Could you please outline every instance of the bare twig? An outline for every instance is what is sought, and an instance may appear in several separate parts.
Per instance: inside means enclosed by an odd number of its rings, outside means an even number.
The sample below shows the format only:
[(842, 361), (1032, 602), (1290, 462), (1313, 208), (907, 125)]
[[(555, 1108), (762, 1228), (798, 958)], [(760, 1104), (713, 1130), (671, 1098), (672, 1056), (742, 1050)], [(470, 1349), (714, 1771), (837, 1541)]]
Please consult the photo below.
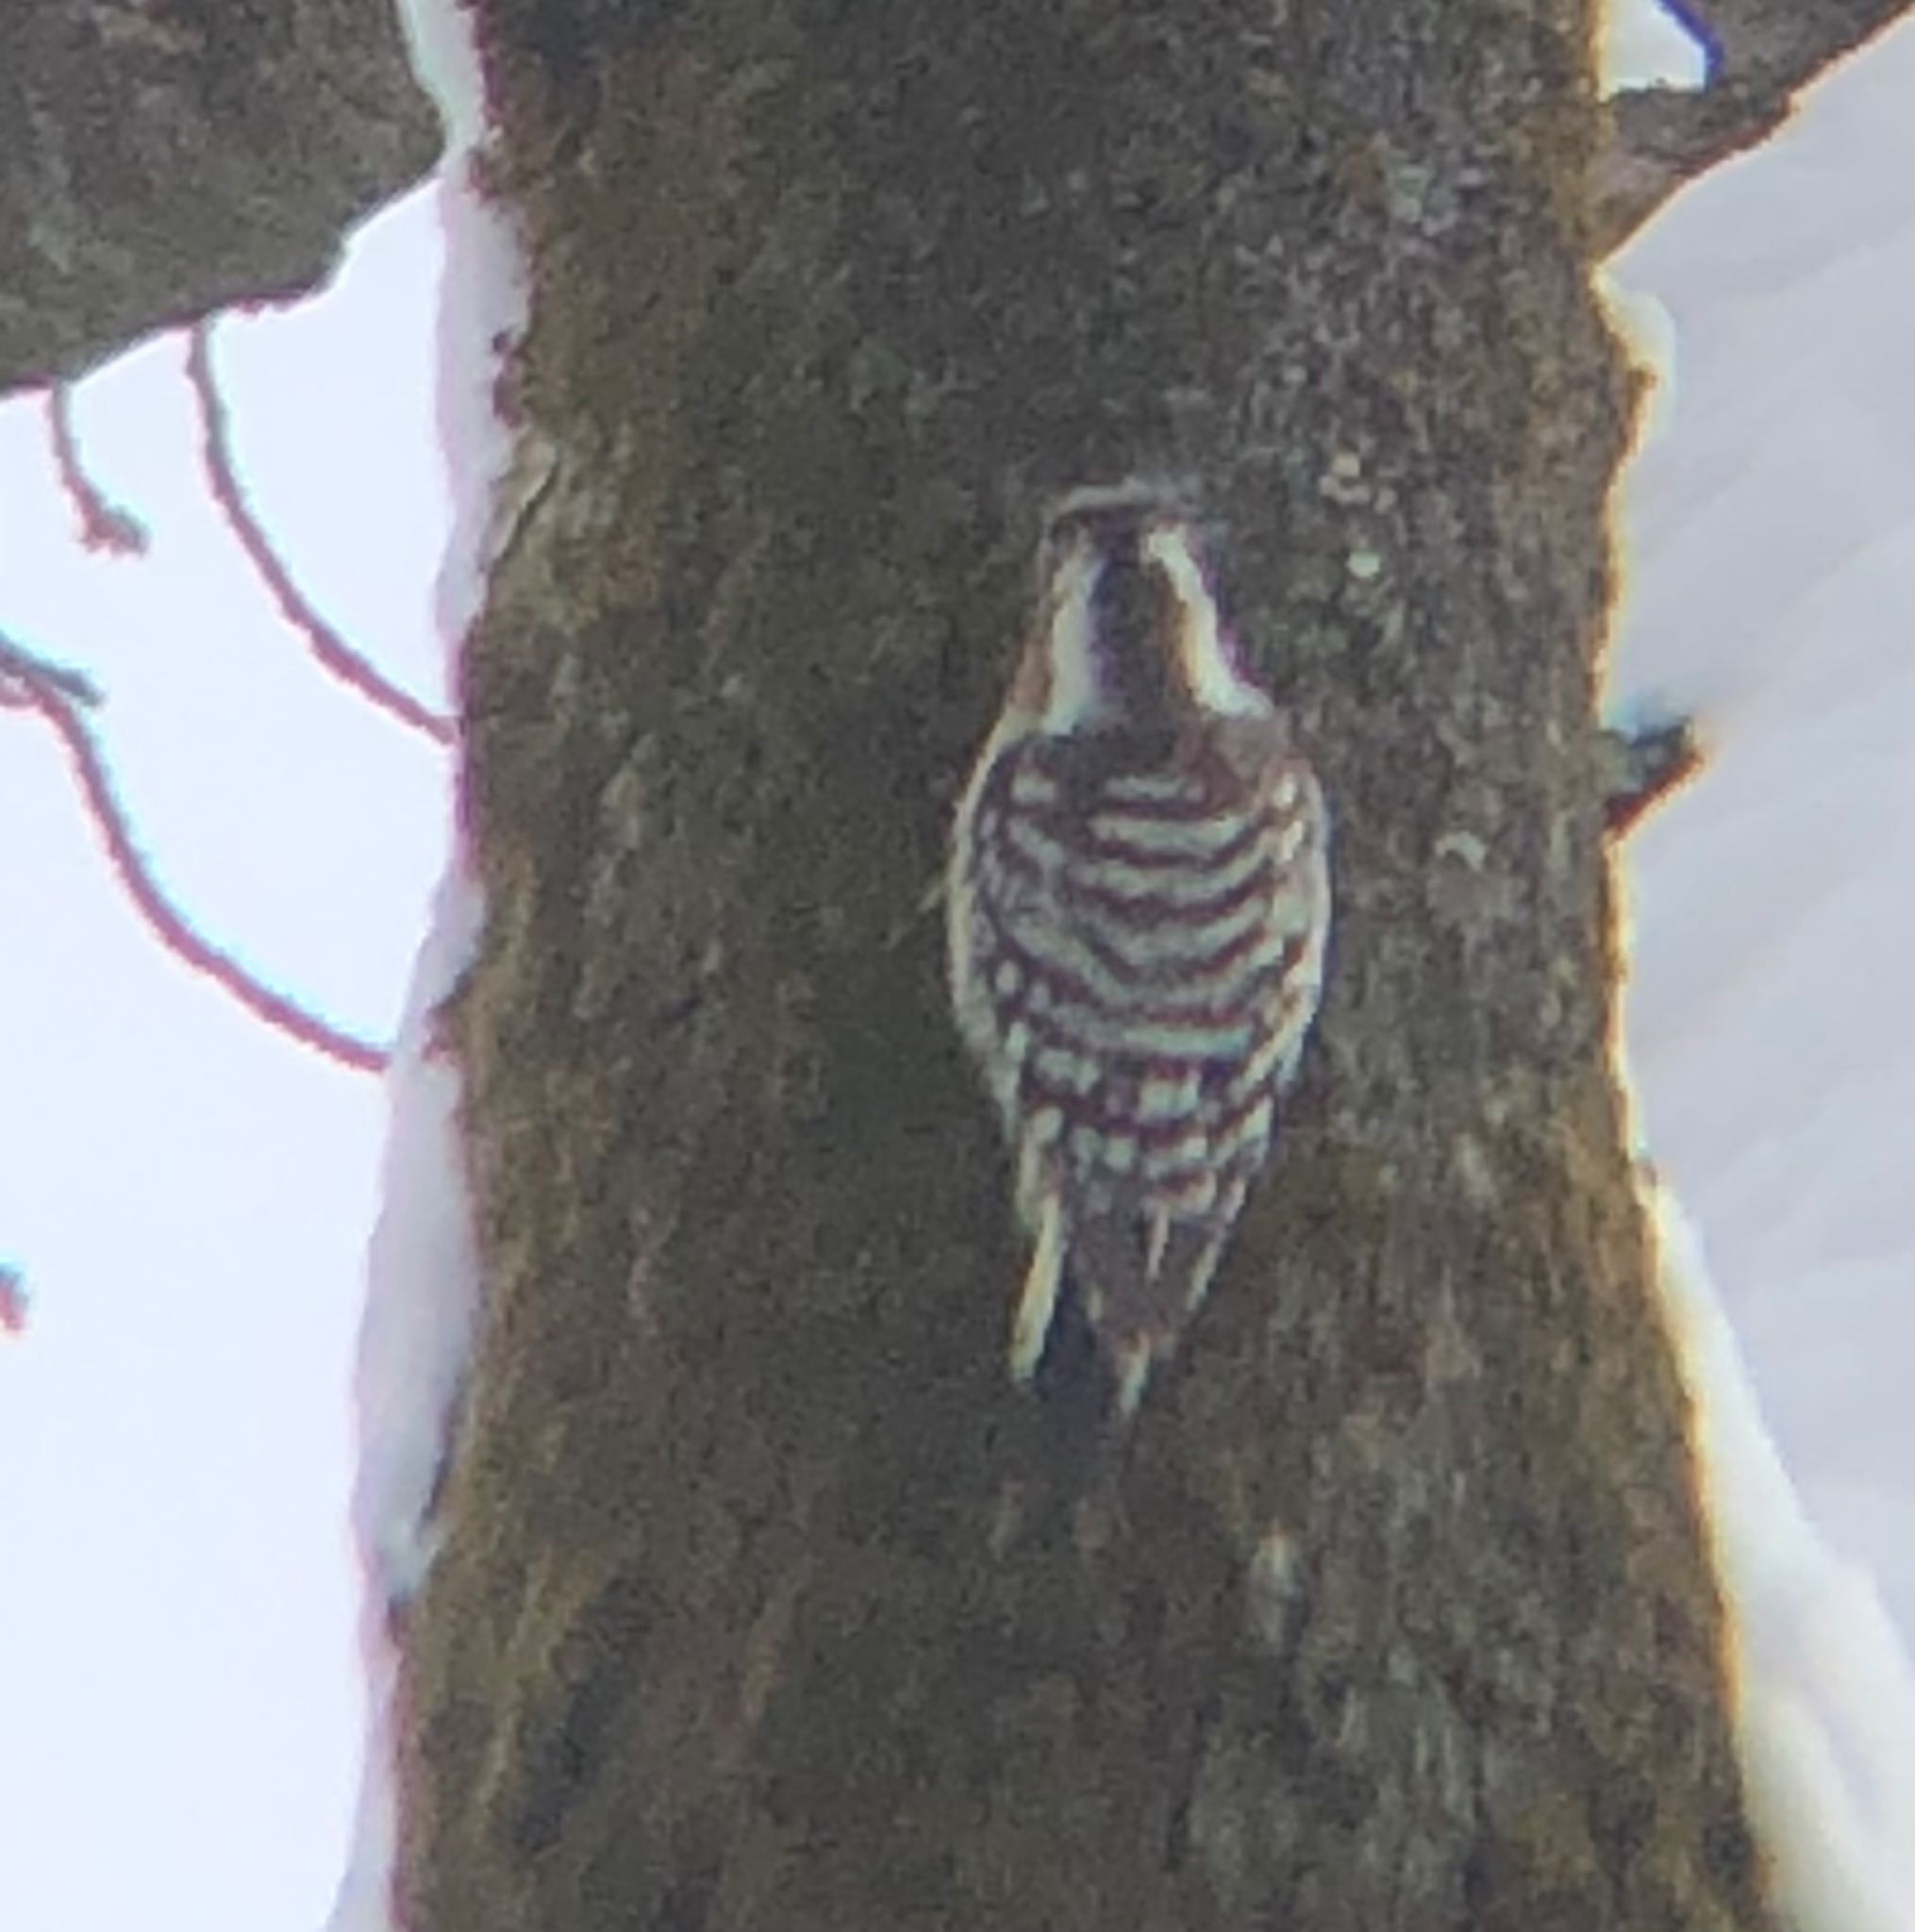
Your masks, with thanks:
[(1761, 142), (1790, 116), (1797, 92), (1907, 10), (1907, 0), (1713, 0), (1682, 8), (1687, 23), (1708, 43), (1712, 78), (1699, 93), (1657, 89), (1622, 94), (1607, 105), (1607, 142), (1592, 165), (1591, 186), (1598, 253), (1613, 252), (1686, 184), (1727, 158)]
[(1706, 755), (1691, 719), (1680, 718), (1603, 733), (1603, 748), (1605, 784), (1604, 813), (1606, 831), (1615, 840), (1626, 836), (1640, 820), (1700, 770)]
[(29, 1299), (20, 1270), (0, 1262), (0, 1333), (17, 1337), (25, 1333), (27, 1324), (29, 1310)]
[(76, 706), (93, 708), (103, 702), (97, 687), (83, 674), (33, 653), (0, 632), (0, 706), (11, 708), (37, 708), (34, 687), (47, 687)]
[(144, 525), (131, 512), (109, 500), (87, 472), (78, 446), (72, 415), (71, 385), (58, 381), (46, 391), (45, 404), (51, 442), (59, 484), (78, 520), (80, 540), (86, 549), (116, 556), (142, 555), (149, 548), (150, 537)]
[(452, 741), (453, 724), (388, 679), (317, 612), (290, 576), (269, 536), (249, 507), (238, 478), (228, 416), (210, 364), (209, 324), (202, 321), (189, 332), (187, 374), (201, 415), (203, 464), (210, 491), (248, 558), (267, 587), (286, 621), (304, 635), (320, 666), (393, 718), (441, 744)]
[(143, 920), (164, 946), (191, 969), (206, 976), (268, 1025), (344, 1066), (366, 1072), (381, 1072), (390, 1058), (385, 1050), (342, 1032), (258, 980), (228, 954), (208, 943), (169, 902), (136, 846), (99, 747), (82, 711), (98, 703), (98, 692), (81, 675), (51, 663), (0, 633), (0, 708), (36, 709), (58, 733), (115, 872)]

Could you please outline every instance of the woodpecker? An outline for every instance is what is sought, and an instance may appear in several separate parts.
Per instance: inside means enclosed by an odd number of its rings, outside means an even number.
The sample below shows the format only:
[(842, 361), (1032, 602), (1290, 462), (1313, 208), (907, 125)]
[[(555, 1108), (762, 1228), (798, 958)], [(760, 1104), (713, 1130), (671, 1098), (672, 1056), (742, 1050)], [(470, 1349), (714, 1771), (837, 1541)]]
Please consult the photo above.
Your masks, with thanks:
[(1278, 1111), (1319, 1004), (1330, 910), (1327, 815), (1320, 785), (1270, 696), (1246, 675), (1224, 622), (1193, 517), (1172, 491), (1138, 481), (1074, 491), (1051, 508), (1039, 547), (1036, 614), (1003, 709), (977, 758), (956, 814), (946, 886), (950, 989), (956, 1022), (996, 1105), (1014, 1160), (1016, 1204), (1033, 1248), (1012, 1324), (1009, 1368), (1028, 1383), (1044, 1357), (1063, 1295), (1074, 1298), (1111, 1372), (1118, 1412), (1127, 1418), (1203, 1298), (1277, 1130)]

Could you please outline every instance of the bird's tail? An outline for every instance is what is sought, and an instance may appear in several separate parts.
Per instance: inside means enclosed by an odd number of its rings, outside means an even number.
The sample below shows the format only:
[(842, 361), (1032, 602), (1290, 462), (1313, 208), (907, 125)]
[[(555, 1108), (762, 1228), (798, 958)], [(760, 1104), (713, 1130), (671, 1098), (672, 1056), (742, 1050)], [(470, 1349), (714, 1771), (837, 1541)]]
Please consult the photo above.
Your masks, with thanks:
[(1181, 1220), (1127, 1208), (1066, 1224), (1057, 1204), (1046, 1204), (1014, 1323), (1010, 1355), (1011, 1373), (1021, 1382), (1074, 1380), (1088, 1362), (1110, 1375), (1119, 1418), (1134, 1415), (1155, 1366), (1174, 1353), (1184, 1328), (1208, 1291), (1228, 1230), (1204, 1221)]

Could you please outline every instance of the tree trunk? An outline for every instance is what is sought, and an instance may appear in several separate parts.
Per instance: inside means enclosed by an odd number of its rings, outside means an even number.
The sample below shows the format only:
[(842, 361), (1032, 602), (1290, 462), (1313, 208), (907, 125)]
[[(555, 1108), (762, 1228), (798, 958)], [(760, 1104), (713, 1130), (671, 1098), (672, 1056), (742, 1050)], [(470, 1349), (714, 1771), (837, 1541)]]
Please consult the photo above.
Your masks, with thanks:
[[(1209, 0), (693, 1), (625, 10), (494, 0), (483, 22), (505, 132), (498, 189), (522, 210), (536, 288), (515, 400), (551, 470), (503, 559), (467, 666), (468, 796), (491, 916), (459, 1018), (491, 1304), (436, 1566), (411, 1625), (407, 1889), (417, 1932), (868, 1932), (1753, 1927), (1767, 1924), (1730, 1745), (1721, 1615), (1609, 1054), (1616, 969), (1592, 691), (1609, 592), (1605, 503), (1626, 439), (1632, 390), (1590, 292), (1590, 9), (1452, 0), (1251, 8)], [(1051, 491), (1143, 471), (1194, 479), (1233, 536), (1226, 580), (1248, 654), (1298, 717), (1337, 815), (1331, 990), (1278, 1161), (1183, 1353), (1124, 1441), (1092, 1441), (1007, 1383), (1002, 1352), (1021, 1257), (996, 1133), (945, 1015), (939, 922), (923, 914), (955, 789), (996, 707), (1025, 611), (1037, 508)]]

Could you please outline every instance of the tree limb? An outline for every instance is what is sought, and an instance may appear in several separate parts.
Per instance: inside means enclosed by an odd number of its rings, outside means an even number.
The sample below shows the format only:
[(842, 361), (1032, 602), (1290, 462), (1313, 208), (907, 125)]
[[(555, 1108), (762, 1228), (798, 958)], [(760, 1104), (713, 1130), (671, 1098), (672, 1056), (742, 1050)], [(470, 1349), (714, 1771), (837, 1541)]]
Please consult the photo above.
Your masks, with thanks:
[(1710, 45), (1712, 75), (1701, 92), (1660, 88), (1624, 93), (1607, 104), (1607, 140), (1591, 169), (1597, 253), (1607, 254), (1619, 247), (1688, 182), (1727, 158), (1762, 142), (1790, 115), (1796, 92), (1907, 10), (1907, 0), (1718, 0), (1718, 4), (1683, 9)]
[(186, 6), (175, 0), (45, 0), (8, 9), (0, 71), (0, 391), (76, 376), (144, 334), (241, 301), (292, 297), (329, 275), (346, 228), (429, 169), (439, 142), (433, 113), (412, 81), (390, 0), (261, 0), (246, 6)]

